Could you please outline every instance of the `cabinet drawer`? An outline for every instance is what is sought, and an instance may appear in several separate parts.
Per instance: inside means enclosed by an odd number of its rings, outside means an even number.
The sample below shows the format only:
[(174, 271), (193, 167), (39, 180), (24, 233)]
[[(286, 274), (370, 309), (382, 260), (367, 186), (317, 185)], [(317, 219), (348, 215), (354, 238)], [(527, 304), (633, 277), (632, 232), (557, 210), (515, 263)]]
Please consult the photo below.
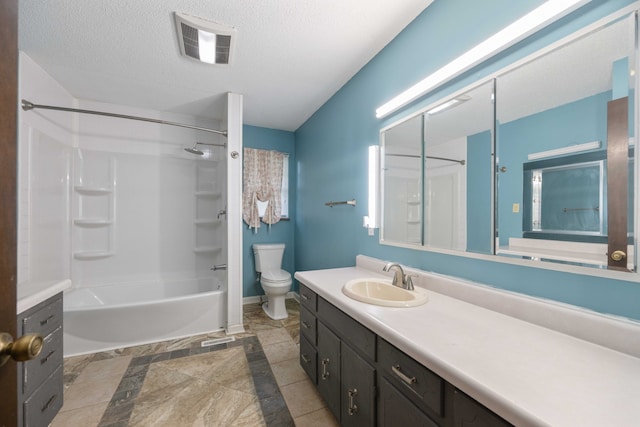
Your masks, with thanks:
[(434, 413), (439, 416), (443, 416), (443, 397), (444, 381), (438, 376), (414, 360), (410, 357), (383, 340), (379, 338), (378, 343), (379, 366), (383, 375), (409, 398), (421, 407), (425, 407)]
[(355, 349), (359, 351), (373, 361), (375, 361), (376, 353), (376, 335), (365, 327), (322, 298), (321, 296), (318, 300), (318, 320), (327, 325), (336, 332), (337, 332), (341, 339), (349, 343)]
[(494, 413), (459, 390), (455, 390), (453, 399), (454, 427), (475, 426), (508, 427), (511, 425)]
[(315, 315), (311, 313), (308, 309), (303, 306), (300, 309), (300, 330), (302, 335), (307, 338), (310, 343), (315, 346), (317, 342), (316, 339), (316, 335), (317, 321)]
[(317, 384), (317, 352), (314, 346), (303, 336), (302, 336), (300, 340), (300, 364), (310, 378), (314, 384)]
[(32, 309), (27, 311), (21, 322), (22, 326), (22, 334), (34, 333), (38, 333), (45, 337), (62, 325), (62, 316), (63, 312), (62, 303), (62, 298), (59, 297), (53, 301), (48, 300), (43, 306), (38, 305)]
[(317, 297), (316, 293), (301, 283), (299, 283), (300, 300), (303, 306), (308, 308), (311, 311), (315, 313), (317, 309)]
[(30, 398), (25, 401), (23, 405), (24, 415), (24, 427), (32, 427), (48, 426), (63, 405), (63, 369), (61, 365)]
[(22, 379), (22, 391), (23, 395), (29, 395), (40, 386), (44, 380), (50, 376), (53, 371), (63, 363), (63, 359), (62, 328), (60, 327), (51, 334), (45, 337), (42, 350), (38, 357), (32, 360), (24, 362), (22, 365), (23, 372)]

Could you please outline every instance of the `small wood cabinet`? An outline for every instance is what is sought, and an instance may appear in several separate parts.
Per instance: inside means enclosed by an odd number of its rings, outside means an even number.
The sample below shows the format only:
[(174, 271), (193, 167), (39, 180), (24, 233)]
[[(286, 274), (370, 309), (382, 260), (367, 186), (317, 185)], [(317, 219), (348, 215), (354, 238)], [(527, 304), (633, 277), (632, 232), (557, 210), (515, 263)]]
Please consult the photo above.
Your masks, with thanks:
[(506, 427), (510, 424), (441, 378), (433, 372), (372, 332), (304, 285), (300, 284), (301, 309), (300, 320), (300, 364), (316, 386), (328, 407), (342, 426), (354, 426), (487, 427)]
[(62, 299), (62, 293), (58, 294), (18, 315), (18, 323), (19, 335), (30, 334), (39, 334), (43, 336), (44, 340), (42, 351), (37, 358), (19, 364), (18, 373), (18, 425), (26, 427), (32, 426), (36, 427), (45, 426), (51, 422), (62, 406), (63, 400), (63, 349), (62, 318), (63, 314)]

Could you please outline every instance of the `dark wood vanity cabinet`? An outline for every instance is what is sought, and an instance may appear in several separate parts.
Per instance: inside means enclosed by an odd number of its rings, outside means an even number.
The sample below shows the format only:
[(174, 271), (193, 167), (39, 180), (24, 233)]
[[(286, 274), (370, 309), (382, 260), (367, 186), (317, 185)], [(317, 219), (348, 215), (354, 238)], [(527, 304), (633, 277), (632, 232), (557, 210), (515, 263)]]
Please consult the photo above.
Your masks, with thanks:
[(375, 426), (375, 392), (376, 388), (375, 359), (375, 335), (361, 325), (314, 293), (301, 284), (301, 316), (300, 363), (314, 383), (330, 410), (343, 426), (355, 427), (366, 426)]
[(316, 386), (328, 407), (342, 426), (396, 426), (453, 427), (505, 427), (511, 425), (465, 394), (456, 389), (433, 372), (369, 330), (305, 286), (300, 284), (301, 307), (300, 322), (300, 364)]
[(21, 363), (18, 372), (18, 416), (19, 426), (48, 426), (63, 405), (63, 348), (62, 319), (63, 315), (62, 298), (62, 293), (58, 294), (18, 315), (19, 335), (32, 334), (36, 333), (42, 335), (44, 340), (42, 351), (37, 358)]

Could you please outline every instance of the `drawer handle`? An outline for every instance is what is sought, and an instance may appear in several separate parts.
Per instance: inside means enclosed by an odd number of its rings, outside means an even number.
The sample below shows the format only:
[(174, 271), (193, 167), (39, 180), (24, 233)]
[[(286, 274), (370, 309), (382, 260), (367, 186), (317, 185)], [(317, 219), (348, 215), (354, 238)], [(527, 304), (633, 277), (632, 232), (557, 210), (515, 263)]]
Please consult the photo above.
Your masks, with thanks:
[(48, 360), (55, 352), (55, 350), (53, 350), (46, 355), (48, 356), (43, 357), (40, 362), (42, 366), (44, 364), (48, 361)]
[(400, 365), (396, 365), (391, 367), (392, 372), (398, 376), (401, 380), (410, 385), (415, 384), (417, 381), (415, 377), (409, 377), (402, 372), (401, 369)]
[(301, 293), (301, 295), (302, 299), (307, 300), (309, 300), (309, 296), (303, 293)]
[(355, 397), (356, 397), (358, 393), (357, 389), (354, 388), (353, 390), (349, 389), (348, 392), (348, 411), (349, 415), (353, 415), (357, 413), (358, 412), (358, 408), (355, 402)]
[(325, 380), (330, 376), (330, 372), (327, 369), (328, 364), (330, 363), (330, 359), (328, 358), (322, 360), (322, 364), (323, 370), (322, 375), (322, 379)]
[(57, 398), (57, 393), (50, 398), (42, 408), (41, 411), (42, 412), (44, 413), (47, 409), (49, 409), (56, 400)]
[(307, 364), (311, 363), (310, 362), (310, 360), (306, 354), (301, 354), (301, 357), (303, 361)]
[(302, 324), (304, 328), (309, 329), (310, 329), (310, 327), (309, 323), (305, 322), (307, 321), (302, 321), (301, 324)]
[(40, 322), (40, 326), (43, 326), (47, 324), (51, 320), (55, 317), (55, 315), (51, 315), (45, 319), (41, 321)]

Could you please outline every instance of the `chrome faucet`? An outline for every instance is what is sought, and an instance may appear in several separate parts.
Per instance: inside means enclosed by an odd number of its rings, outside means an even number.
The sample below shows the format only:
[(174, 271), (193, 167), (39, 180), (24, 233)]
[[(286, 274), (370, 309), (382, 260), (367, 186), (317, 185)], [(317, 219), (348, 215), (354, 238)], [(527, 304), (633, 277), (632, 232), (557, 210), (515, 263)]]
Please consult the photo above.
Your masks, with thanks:
[(405, 274), (403, 269), (401, 265), (397, 263), (389, 262), (383, 267), (383, 271), (387, 272), (394, 268), (395, 268), (394, 276), (392, 282), (393, 285), (409, 290), (414, 290), (414, 286), (412, 280), (413, 276)]

